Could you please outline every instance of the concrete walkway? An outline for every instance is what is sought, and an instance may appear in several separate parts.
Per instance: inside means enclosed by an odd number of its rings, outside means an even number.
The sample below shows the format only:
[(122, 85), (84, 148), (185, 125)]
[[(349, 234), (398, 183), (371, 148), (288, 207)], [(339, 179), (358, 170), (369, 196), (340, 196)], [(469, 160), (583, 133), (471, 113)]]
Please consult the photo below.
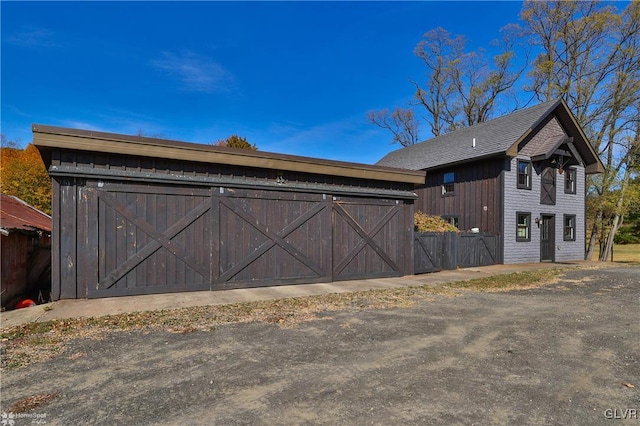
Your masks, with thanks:
[(191, 292), (117, 297), (97, 299), (85, 299), (63, 300), (22, 309), (0, 313), (0, 329), (32, 322), (42, 322), (51, 320), (84, 317), (95, 317), (132, 312), (148, 311), (210, 305), (230, 304), (234, 303), (349, 292), (427, 285), (435, 286), (447, 283), (529, 270), (555, 268), (604, 266), (599, 262), (576, 261), (568, 263), (539, 263), (508, 265), (497, 265), (460, 269), (427, 274), (400, 277), (345, 281), (328, 283), (304, 284), (231, 290)]

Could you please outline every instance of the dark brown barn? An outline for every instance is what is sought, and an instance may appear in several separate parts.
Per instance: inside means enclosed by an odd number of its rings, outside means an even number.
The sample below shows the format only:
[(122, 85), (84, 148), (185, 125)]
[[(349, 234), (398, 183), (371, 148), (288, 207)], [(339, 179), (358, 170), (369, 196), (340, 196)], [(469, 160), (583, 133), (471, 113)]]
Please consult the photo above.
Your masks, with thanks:
[(50, 251), (51, 217), (33, 207), (16, 197), (0, 194), (1, 271), (1, 301), (2, 307), (11, 307), (11, 302), (18, 297), (29, 293), (32, 289), (40, 284), (46, 286), (50, 281), (51, 252)]
[(390, 168), (131, 136), (33, 125), (34, 141), (48, 167), (53, 183), (53, 258), (52, 291), (54, 299), (94, 297), (306, 283), (413, 274), (412, 244), (415, 185), (424, 183), (425, 172)]

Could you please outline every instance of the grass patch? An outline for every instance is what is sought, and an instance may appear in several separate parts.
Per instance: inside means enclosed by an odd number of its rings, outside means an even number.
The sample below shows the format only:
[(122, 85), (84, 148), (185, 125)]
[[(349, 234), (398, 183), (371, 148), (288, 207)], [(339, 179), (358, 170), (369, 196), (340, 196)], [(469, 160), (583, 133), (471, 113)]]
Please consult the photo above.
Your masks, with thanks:
[(24, 398), (14, 403), (8, 408), (8, 412), (16, 414), (28, 412), (40, 407), (50, 402), (60, 396), (60, 393), (48, 393), (44, 394), (39, 394)]
[(613, 252), (613, 262), (640, 264), (640, 244), (626, 244), (624, 245), (614, 245)]
[(375, 290), (242, 303), (151, 311), (97, 317), (56, 320), (39, 323), (30, 323), (1, 330), (0, 335), (3, 354), (1, 368), (15, 368), (51, 358), (64, 352), (65, 343), (77, 338), (100, 338), (107, 332), (137, 330), (160, 330), (179, 333), (212, 332), (222, 325), (236, 323), (268, 323), (290, 327), (304, 321), (319, 319), (317, 314), (347, 310), (381, 309), (410, 307), (421, 301), (432, 300), (438, 296), (455, 297), (470, 291), (495, 292), (528, 289), (554, 282), (564, 273), (563, 269), (543, 269), (531, 271), (501, 275), (435, 286), (422, 286)]
[(482, 278), (447, 284), (446, 287), (454, 289), (461, 289), (484, 292), (496, 292), (529, 289), (556, 282), (564, 270), (555, 268), (513, 273)]

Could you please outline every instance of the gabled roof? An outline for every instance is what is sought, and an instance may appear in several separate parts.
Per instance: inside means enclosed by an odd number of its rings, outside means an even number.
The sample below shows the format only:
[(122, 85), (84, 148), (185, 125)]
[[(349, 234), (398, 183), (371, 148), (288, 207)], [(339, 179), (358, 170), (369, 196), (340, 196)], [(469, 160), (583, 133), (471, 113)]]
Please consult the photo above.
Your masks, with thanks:
[[(544, 103), (469, 127), (460, 129), (390, 153), (375, 164), (382, 166), (404, 168), (414, 170), (425, 170), (475, 161), (485, 158), (501, 156), (516, 156), (518, 152), (518, 145), (539, 128), (552, 113), (556, 117), (569, 136), (573, 138), (575, 146), (585, 163), (587, 173), (598, 173), (604, 170), (596, 153), (562, 98)], [(548, 146), (554, 146), (557, 142), (553, 140)]]
[(0, 193), (0, 228), (6, 236), (12, 230), (20, 230), (33, 231), (38, 230), (50, 232), (52, 228), (51, 217), (16, 197), (3, 194)]

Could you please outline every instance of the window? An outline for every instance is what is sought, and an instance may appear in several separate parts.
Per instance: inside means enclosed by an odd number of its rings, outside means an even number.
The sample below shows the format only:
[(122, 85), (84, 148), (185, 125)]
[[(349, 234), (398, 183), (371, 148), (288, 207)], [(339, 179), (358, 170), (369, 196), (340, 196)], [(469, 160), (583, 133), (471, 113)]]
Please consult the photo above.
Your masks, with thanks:
[(450, 224), (456, 227), (457, 229), (459, 226), (459, 220), (458, 216), (448, 216), (446, 215), (441, 217)]
[(565, 193), (570, 194), (575, 194), (576, 192), (576, 169), (570, 168), (565, 171)]
[(453, 194), (454, 192), (455, 173), (453, 172), (447, 172), (449, 173), (444, 173), (443, 178), (442, 193), (443, 195), (448, 194)]
[(531, 219), (531, 213), (517, 212), (516, 215), (517, 215), (516, 236), (516, 241), (530, 241)]
[(517, 189), (531, 189), (531, 177), (532, 171), (531, 162), (523, 160), (517, 160)]
[(575, 232), (576, 228), (576, 215), (564, 215), (564, 241), (576, 241), (576, 236)]

